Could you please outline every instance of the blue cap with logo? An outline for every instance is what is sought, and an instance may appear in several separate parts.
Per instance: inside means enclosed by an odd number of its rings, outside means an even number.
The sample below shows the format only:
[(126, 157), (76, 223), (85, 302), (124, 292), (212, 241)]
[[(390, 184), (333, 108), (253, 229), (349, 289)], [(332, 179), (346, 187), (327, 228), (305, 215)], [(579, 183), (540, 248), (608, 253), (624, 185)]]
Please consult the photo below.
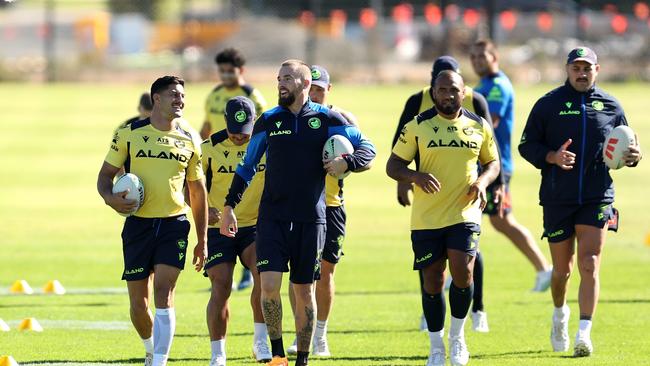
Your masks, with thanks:
[(598, 63), (597, 60), (597, 56), (593, 50), (587, 47), (577, 47), (572, 50), (568, 55), (567, 60), (567, 64), (573, 63), (577, 61), (584, 61), (589, 63), (593, 65)]
[(311, 70), (312, 84), (323, 88), (327, 89), (330, 84), (330, 76), (328, 72), (324, 67), (317, 65), (312, 65)]
[(225, 116), (227, 129), (230, 134), (250, 134), (252, 133), (256, 116), (255, 106), (251, 100), (242, 96), (237, 96), (228, 100), (225, 110)]
[(444, 55), (436, 59), (433, 65), (432, 72), (432, 79), (435, 79), (441, 71), (450, 70), (455, 72), (460, 73), (460, 69), (459, 64), (457, 60), (451, 56)]

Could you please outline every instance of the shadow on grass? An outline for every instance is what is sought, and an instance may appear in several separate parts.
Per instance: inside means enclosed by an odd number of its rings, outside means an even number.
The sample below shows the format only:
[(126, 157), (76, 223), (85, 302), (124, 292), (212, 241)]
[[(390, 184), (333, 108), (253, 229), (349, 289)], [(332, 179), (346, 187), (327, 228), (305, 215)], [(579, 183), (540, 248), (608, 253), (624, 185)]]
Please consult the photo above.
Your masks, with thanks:
[[(646, 304), (650, 303), (650, 299), (599, 299), (597, 303), (614, 304)], [(537, 302), (532, 300), (530, 301), (516, 301), (512, 304), (519, 305), (529, 305)], [(566, 300), (568, 303), (577, 304), (579, 300), (575, 299)]]
[[(392, 330), (362, 330), (328, 330), (327, 333), (330, 334), (379, 334), (410, 333), (421, 333), (421, 331), (414, 329)], [(187, 338), (200, 337), (206, 337), (209, 335), (207, 333), (203, 334), (184, 334), (175, 334), (175, 337)], [(227, 335), (233, 337), (236, 336), (252, 336), (254, 332), (232, 332)], [(291, 331), (287, 331), (282, 333), (284, 335), (288, 334), (293, 335), (296, 333)]]
[[(91, 363), (96, 364), (105, 364), (109, 365), (114, 364), (142, 364), (144, 358), (129, 358), (127, 359), (103, 360), (38, 360), (22, 363), (21, 365), (55, 364), (79, 364), (79, 365)], [(204, 361), (208, 362), (210, 358), (202, 357), (201, 358), (195, 357), (191, 357), (179, 358), (171, 357), (168, 362), (191, 361)], [(237, 361), (250, 360), (250, 357), (229, 357), (228, 360)]]
[(67, 304), (49, 303), (19, 303), (17, 304), (0, 304), (0, 308), (21, 308), (36, 307), (40, 308), (45, 307), (54, 307), (58, 308), (67, 307), (71, 308), (82, 307), (101, 307), (117, 305), (114, 303), (71, 303)]

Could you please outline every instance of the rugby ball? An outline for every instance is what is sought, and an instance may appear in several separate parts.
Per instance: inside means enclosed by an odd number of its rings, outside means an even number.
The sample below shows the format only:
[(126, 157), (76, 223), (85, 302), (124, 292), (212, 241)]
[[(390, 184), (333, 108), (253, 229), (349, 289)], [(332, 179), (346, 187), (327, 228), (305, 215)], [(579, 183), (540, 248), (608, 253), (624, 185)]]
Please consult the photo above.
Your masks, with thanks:
[(112, 191), (113, 194), (120, 192), (129, 191), (125, 198), (131, 200), (135, 200), (137, 204), (135, 209), (129, 213), (120, 213), (120, 215), (127, 217), (133, 215), (142, 205), (144, 201), (144, 187), (139, 177), (135, 175), (130, 173), (126, 173), (117, 178), (113, 186)]
[(628, 150), (629, 146), (635, 144), (635, 135), (633, 131), (629, 126), (621, 125), (612, 130), (606, 137), (603, 149), (603, 158), (606, 165), (611, 169), (619, 169), (625, 166), (625, 161), (623, 158), (624, 153)]
[[(332, 135), (325, 143), (322, 153), (323, 160), (331, 160), (337, 157), (349, 155), (353, 153), (354, 149), (350, 141), (345, 137), (341, 135)], [(336, 178), (342, 179), (349, 175), (351, 171), (349, 171)]]

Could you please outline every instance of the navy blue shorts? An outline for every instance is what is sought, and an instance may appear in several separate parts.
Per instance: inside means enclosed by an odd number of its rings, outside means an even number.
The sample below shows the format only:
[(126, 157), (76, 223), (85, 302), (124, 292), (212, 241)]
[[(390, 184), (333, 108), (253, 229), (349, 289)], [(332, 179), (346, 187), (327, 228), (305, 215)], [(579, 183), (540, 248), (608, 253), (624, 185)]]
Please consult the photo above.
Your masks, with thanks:
[(573, 205), (549, 205), (543, 206), (544, 234), (541, 236), (548, 238), (549, 243), (560, 242), (570, 238), (575, 232), (575, 225), (587, 225), (602, 228), (612, 219), (617, 219), (617, 214), (610, 203), (591, 203), (593, 204)]
[(166, 264), (180, 269), (184, 269), (190, 223), (185, 215), (165, 218), (144, 218), (133, 216), (128, 217), (125, 221), (122, 233), (124, 264), (123, 280), (130, 281), (142, 280), (148, 277), (156, 264)]
[(481, 230), (479, 225), (475, 223), (461, 223), (438, 229), (420, 230), (412, 230), (411, 234), (412, 248), (415, 256), (413, 266), (413, 270), (420, 270), (447, 256), (447, 249), (452, 249), (464, 252), (471, 256), (475, 256), (478, 248)]
[[(496, 189), (497, 189), (501, 182), (496, 181), (487, 187), (486, 191), (486, 195), (487, 203), (483, 213), (489, 215), (489, 216), (498, 215), (498, 203), (493, 202)], [(504, 215), (512, 212), (512, 204), (511, 199), (510, 186), (511, 174), (507, 173), (502, 173), (505, 183), (505, 192), (502, 197), (503, 203), (503, 209)]]
[(322, 259), (333, 264), (337, 264), (342, 256), (344, 255), (342, 248), (345, 236), (346, 214), (344, 206), (340, 206), (336, 207), (326, 207), (326, 233), (325, 242), (322, 255)]
[[(218, 228), (209, 228), (207, 233), (208, 237), (208, 254), (204, 269), (206, 270), (215, 265), (228, 262), (235, 263), (237, 258), (241, 255), (246, 248), (255, 242), (256, 234), (256, 226), (239, 227), (234, 238), (227, 237), (221, 234)], [(245, 267), (247, 266), (242, 262)]]
[(258, 219), (256, 243), (257, 267), (259, 272), (271, 271), (278, 272), (290, 272), (290, 281), (296, 284), (306, 284), (313, 283), (320, 270), (320, 260), (325, 238), (325, 224), (266, 220)]

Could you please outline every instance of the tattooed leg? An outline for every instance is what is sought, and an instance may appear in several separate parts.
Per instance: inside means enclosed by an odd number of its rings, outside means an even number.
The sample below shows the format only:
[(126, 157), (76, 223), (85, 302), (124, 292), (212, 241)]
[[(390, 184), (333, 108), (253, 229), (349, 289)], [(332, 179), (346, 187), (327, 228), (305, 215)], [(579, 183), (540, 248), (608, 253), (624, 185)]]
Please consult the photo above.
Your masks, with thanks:
[(261, 296), (261, 304), (265, 322), (267, 326), (269, 337), (272, 340), (282, 338), (282, 307), (280, 294), (280, 290), (282, 278), (282, 272), (262, 272), (260, 277), (262, 293)]
[(314, 328), (315, 310), (315, 301), (313, 284), (293, 284), (296, 301), (296, 311), (295, 318), (297, 345), (297, 350), (303, 352), (308, 352), (309, 350)]

